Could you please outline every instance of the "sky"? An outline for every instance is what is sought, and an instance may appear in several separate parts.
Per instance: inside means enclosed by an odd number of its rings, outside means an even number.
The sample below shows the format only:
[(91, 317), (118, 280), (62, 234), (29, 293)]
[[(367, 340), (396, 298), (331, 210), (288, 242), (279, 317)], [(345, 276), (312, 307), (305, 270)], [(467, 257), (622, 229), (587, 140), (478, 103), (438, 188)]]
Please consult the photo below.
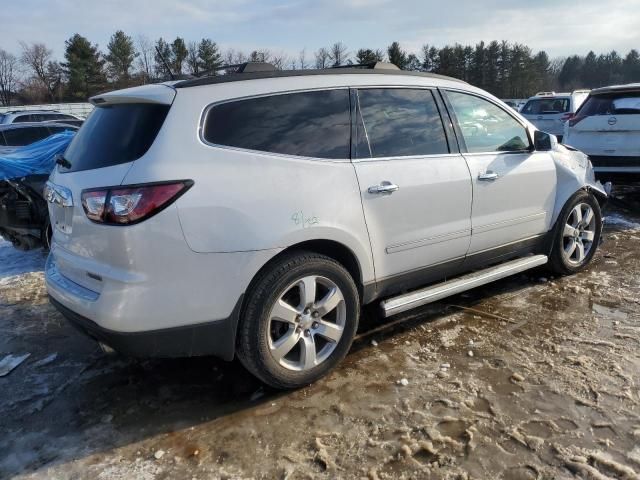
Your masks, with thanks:
[(640, 0), (451, 0), (447, 2), (427, 0), (124, 0), (0, 0), (1, 48), (16, 53), (20, 52), (20, 41), (45, 43), (59, 60), (63, 57), (65, 40), (75, 33), (80, 33), (104, 50), (112, 33), (120, 29), (135, 38), (142, 33), (151, 39), (183, 37), (187, 41), (210, 37), (224, 49), (232, 48), (247, 51), (264, 48), (294, 56), (305, 47), (308, 60), (318, 48), (341, 40), (353, 54), (359, 48), (385, 48), (393, 41), (399, 41), (402, 47), (416, 53), (425, 42), (439, 47), (455, 43), (469, 44), (496, 39), (524, 43), (535, 51), (544, 50), (553, 58), (577, 53), (583, 55), (592, 49), (598, 53), (614, 49), (623, 54), (632, 48), (640, 49)]

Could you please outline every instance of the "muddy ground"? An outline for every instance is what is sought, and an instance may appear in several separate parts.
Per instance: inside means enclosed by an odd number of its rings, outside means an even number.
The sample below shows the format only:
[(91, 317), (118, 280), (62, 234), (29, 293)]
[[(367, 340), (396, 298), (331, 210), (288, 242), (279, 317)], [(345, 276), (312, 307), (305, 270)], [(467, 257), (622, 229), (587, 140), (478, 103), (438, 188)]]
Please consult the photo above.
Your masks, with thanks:
[(44, 258), (40, 252), (22, 253), (0, 243), (0, 355), (31, 353), (27, 360), (0, 381), (0, 478), (90, 478), (94, 479), (325, 478), (540, 479), (639, 479), (640, 471), (640, 193), (626, 188), (617, 192), (620, 199), (607, 206), (606, 240), (590, 269), (570, 278), (549, 278), (542, 269), (493, 284), (390, 320), (376, 318), (375, 309), (368, 311), (353, 350), (340, 367), (321, 382), (295, 392), (281, 393), (265, 388), (235, 363), (225, 363), (211, 358), (141, 361), (104, 355), (94, 343), (75, 332), (47, 302), (42, 273)]

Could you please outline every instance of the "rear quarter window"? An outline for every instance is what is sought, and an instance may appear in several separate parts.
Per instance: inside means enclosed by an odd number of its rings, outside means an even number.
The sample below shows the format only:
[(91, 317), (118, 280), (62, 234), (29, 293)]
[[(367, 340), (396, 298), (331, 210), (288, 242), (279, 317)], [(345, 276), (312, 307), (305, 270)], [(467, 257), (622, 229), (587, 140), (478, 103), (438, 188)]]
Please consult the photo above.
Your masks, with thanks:
[(330, 90), (281, 94), (226, 102), (210, 107), (206, 114), (203, 127), (203, 139), (210, 144), (288, 155), (329, 159), (348, 159), (350, 154), (350, 105), (348, 89)]
[(166, 105), (146, 104), (119, 104), (96, 106), (74, 138), (65, 153), (65, 157), (73, 166), (69, 169), (62, 169), (63, 172), (69, 172), (103, 168), (136, 160), (146, 153), (154, 141), (165, 119), (170, 107)]

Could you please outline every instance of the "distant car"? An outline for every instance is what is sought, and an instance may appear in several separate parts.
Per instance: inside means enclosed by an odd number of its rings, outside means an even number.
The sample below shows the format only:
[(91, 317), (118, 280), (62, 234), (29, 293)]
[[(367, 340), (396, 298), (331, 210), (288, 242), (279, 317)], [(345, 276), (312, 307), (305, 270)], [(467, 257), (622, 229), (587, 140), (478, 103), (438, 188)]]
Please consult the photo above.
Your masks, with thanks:
[(594, 170), (599, 177), (633, 176), (640, 179), (640, 83), (606, 87), (593, 90), (575, 116), (566, 124), (565, 143), (588, 154), (594, 166)]
[(55, 134), (66, 130), (77, 131), (79, 127), (65, 123), (42, 122), (36, 123), (0, 124), (0, 147), (13, 147), (26, 146)]
[(0, 114), (0, 125), (19, 123), (30, 123), (50, 121), (63, 121), (65, 122), (70, 121), (81, 122), (84, 120), (71, 114), (65, 114), (55, 110), (16, 110)]
[(539, 92), (535, 96), (530, 98), (520, 111), (520, 113), (538, 128), (543, 131), (555, 135), (561, 143), (562, 142), (564, 133), (564, 123), (569, 120), (587, 98), (589, 94), (589, 90), (577, 90), (571, 93)]

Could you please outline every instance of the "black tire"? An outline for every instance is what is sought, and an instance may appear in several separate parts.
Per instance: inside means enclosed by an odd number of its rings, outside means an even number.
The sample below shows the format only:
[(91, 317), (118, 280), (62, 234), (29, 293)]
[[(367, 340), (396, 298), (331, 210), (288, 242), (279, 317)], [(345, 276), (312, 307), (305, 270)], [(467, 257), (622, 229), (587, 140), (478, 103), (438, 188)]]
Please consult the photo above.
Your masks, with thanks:
[[(265, 268), (254, 281), (247, 296), (238, 331), (237, 354), (242, 364), (253, 374), (265, 383), (279, 389), (290, 389), (302, 387), (312, 383), (325, 375), (339, 363), (348, 353), (357, 329), (360, 312), (360, 305), (358, 291), (351, 275), (341, 264), (327, 256), (311, 252), (299, 251), (284, 255)], [(309, 276), (316, 276), (319, 280), (327, 279), (337, 287), (344, 301), (335, 310), (340, 309), (341, 318), (343, 323), (341, 337), (329, 347), (330, 352), (326, 358), (314, 367), (298, 371), (288, 368), (275, 359), (270, 346), (279, 340), (273, 338), (274, 328), (278, 321), (271, 322), (271, 311), (282, 296), (292, 292), (291, 285)], [(283, 337), (294, 331), (307, 337), (310, 330), (283, 322), (285, 331)], [(300, 359), (302, 363), (307, 340), (301, 337), (291, 351), (291, 355), (296, 356), (296, 349), (300, 350)], [(293, 303), (303, 303), (301, 292), (298, 301)], [(318, 345), (325, 340), (320, 335)], [(316, 295), (322, 295), (320, 286)], [(314, 352), (318, 348), (314, 342)]]
[[(588, 192), (581, 190), (572, 196), (566, 203), (559, 215), (554, 229), (552, 249), (550, 253), (549, 264), (550, 270), (554, 273), (561, 275), (570, 275), (578, 272), (584, 269), (590, 262), (593, 258), (599, 245), (602, 231), (602, 216), (600, 206), (596, 198)], [(570, 220), (574, 208), (581, 204), (585, 204), (592, 208), (594, 224), (593, 228), (594, 236), (589, 249), (582, 260), (578, 261), (573, 261), (568, 258), (564, 251), (565, 247), (570, 240), (566, 238), (564, 234), (565, 226)]]

